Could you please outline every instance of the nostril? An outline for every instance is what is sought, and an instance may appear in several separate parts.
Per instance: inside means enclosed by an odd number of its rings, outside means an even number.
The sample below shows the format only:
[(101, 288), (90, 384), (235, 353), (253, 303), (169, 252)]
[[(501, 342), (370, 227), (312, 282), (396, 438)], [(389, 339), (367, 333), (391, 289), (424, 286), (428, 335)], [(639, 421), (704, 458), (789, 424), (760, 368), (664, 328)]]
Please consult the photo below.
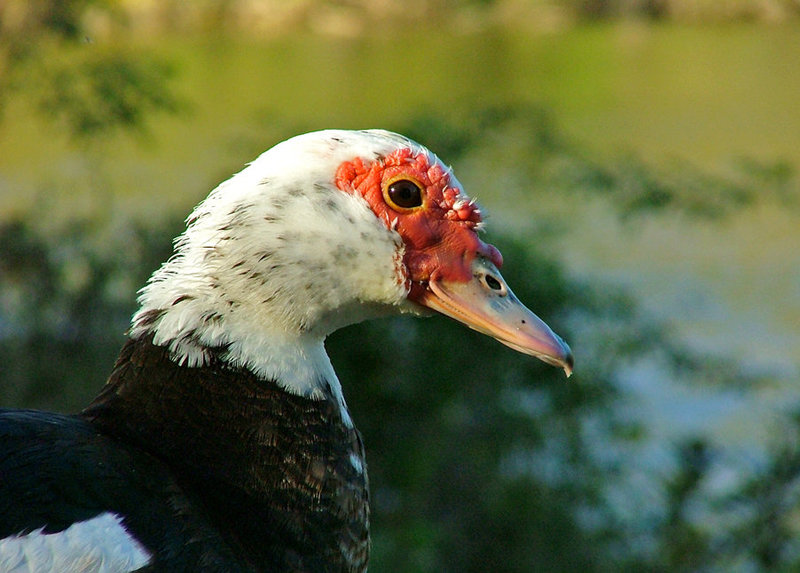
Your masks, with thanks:
[(491, 289), (499, 292), (504, 290), (501, 282), (497, 279), (491, 275), (487, 274), (484, 277), (484, 281), (487, 286)]

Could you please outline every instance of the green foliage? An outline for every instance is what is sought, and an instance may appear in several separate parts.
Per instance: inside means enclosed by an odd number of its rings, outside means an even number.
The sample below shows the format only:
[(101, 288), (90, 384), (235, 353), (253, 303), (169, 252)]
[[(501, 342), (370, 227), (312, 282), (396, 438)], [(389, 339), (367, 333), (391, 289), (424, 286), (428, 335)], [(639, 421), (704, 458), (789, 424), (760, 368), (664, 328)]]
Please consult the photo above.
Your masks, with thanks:
[(0, 396), (3, 404), (72, 411), (79, 409), (101, 387), (118, 351), (135, 305), (135, 290), (170, 252), (170, 238), (177, 227), (173, 225), (168, 235), (163, 235), (165, 228), (142, 227), (131, 221), (106, 226), (85, 222), (75, 222), (62, 229), (46, 234), (31, 221), (11, 220), (0, 224), (0, 332)]
[(45, 117), (63, 124), (72, 139), (87, 143), (102, 135), (121, 130), (144, 132), (146, 128), (145, 118), (156, 112), (175, 113), (184, 109), (186, 104), (172, 92), (170, 83), (175, 71), (168, 62), (144, 51), (131, 52), (105, 44), (102, 48), (85, 35), (84, 24), (89, 8), (105, 14), (116, 30), (123, 27), (115, 16), (114, 3), (101, 0), (45, 0), (20, 9), (24, 16), (15, 26), (0, 26), (0, 71), (0, 107), (12, 93), (21, 92)]
[(43, 75), (38, 105), (44, 115), (66, 125), (73, 139), (87, 140), (115, 130), (146, 130), (145, 118), (153, 111), (176, 112), (183, 108), (183, 104), (168, 90), (168, 83), (175, 70), (165, 62), (154, 58), (147, 58), (119, 51), (104, 53), (90, 52), (77, 64), (47, 68)]

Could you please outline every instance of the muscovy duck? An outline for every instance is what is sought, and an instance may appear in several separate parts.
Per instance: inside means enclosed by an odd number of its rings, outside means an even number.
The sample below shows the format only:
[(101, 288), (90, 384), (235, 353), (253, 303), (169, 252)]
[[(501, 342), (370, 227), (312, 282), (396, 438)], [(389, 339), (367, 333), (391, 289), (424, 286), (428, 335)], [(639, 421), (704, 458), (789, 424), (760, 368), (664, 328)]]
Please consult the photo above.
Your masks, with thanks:
[(571, 373), (572, 357), (569, 347), (514, 296), (499, 272), (501, 253), (479, 238), (482, 214), (452, 173), (431, 151), (401, 135), (379, 130), (354, 131), (328, 130), (297, 136), (275, 146), (216, 189), (189, 216), (185, 232), (176, 240), (174, 254), (143, 287), (128, 336), (103, 390), (78, 416), (23, 410), (3, 410), (0, 416), (0, 571), (365, 571), (369, 552), (368, 482), (362, 440), (351, 419), (339, 382), (324, 349), (324, 337), (340, 327), (369, 318), (396, 313), (443, 314)]

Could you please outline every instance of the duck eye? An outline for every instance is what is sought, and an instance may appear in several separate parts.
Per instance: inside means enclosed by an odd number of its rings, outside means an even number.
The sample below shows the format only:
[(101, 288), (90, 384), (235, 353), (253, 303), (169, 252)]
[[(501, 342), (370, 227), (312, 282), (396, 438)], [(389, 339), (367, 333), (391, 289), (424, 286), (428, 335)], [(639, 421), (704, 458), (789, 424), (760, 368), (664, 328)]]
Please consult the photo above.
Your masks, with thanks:
[(412, 209), (422, 205), (422, 191), (419, 185), (411, 180), (401, 179), (390, 183), (386, 189), (386, 198), (392, 207), (398, 207), (402, 209)]

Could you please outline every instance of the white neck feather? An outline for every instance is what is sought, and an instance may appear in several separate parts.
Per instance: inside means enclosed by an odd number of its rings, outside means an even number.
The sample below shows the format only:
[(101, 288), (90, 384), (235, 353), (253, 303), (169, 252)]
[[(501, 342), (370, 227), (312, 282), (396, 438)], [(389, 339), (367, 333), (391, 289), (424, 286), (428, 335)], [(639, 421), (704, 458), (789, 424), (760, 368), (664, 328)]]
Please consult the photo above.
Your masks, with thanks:
[(212, 348), (232, 365), (244, 367), (265, 379), (274, 380), (290, 392), (319, 399), (329, 391), (344, 404), (339, 383), (323, 347), (324, 338), (339, 327), (384, 314), (415, 311), (407, 301), (402, 268), (403, 245), (398, 235), (377, 218), (363, 198), (340, 191), (333, 182), (337, 165), (358, 155), (371, 160), (409, 142), (382, 132), (351, 132), (327, 131), (296, 137), (271, 149), (238, 174), (215, 189), (190, 215), (187, 230), (176, 241), (176, 254), (157, 271), (140, 293), (140, 310), (133, 316), (132, 338), (152, 333), (156, 344), (169, 347), (176, 361), (195, 368), (206, 364)]

